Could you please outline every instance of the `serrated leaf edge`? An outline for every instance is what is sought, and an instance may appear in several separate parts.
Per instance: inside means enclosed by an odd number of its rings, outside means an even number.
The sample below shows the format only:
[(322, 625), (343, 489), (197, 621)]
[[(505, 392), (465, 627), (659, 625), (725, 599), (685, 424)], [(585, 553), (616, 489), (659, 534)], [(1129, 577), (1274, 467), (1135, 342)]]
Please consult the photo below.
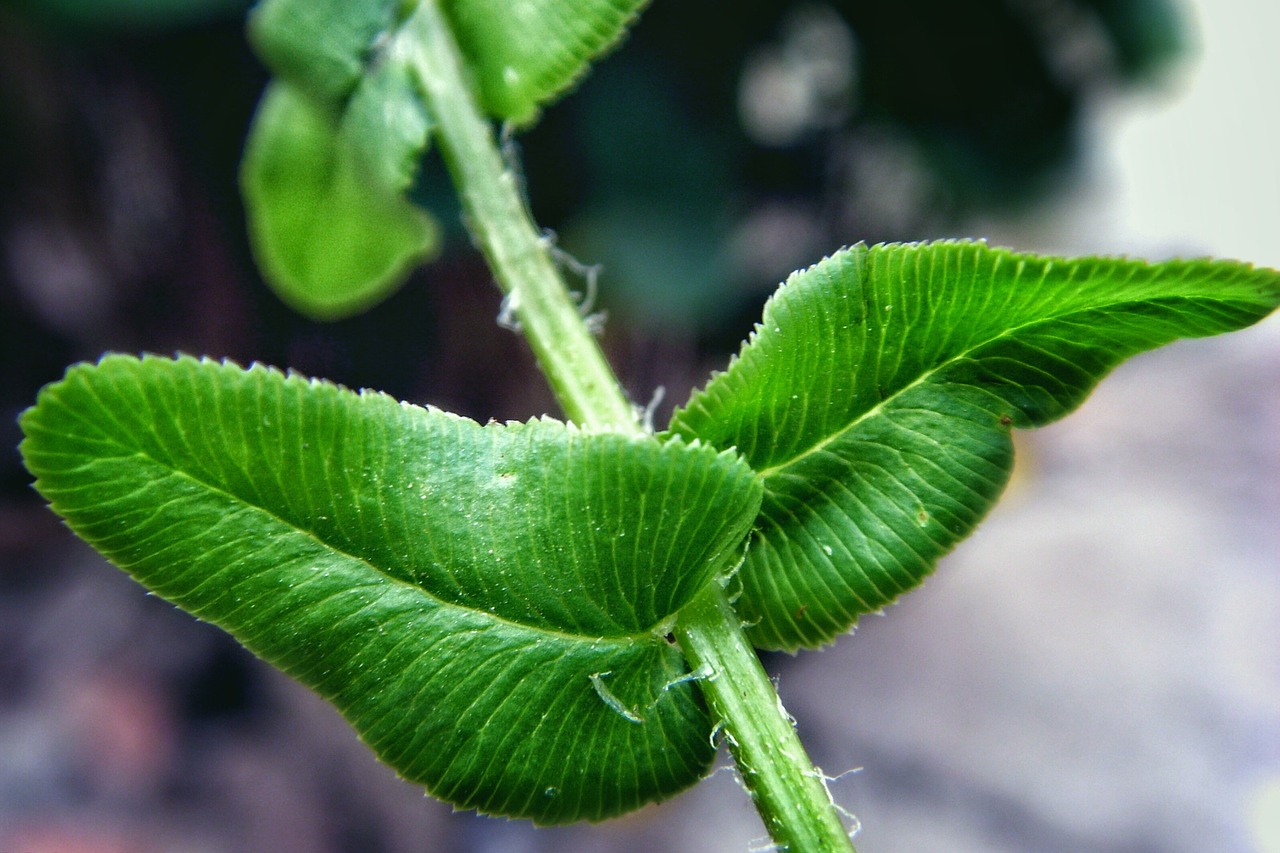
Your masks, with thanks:
[[(172, 364), (185, 363), (237, 371), (245, 375), (262, 374), (279, 377), (287, 382), (302, 382), (309, 388), (323, 388), (358, 396), (362, 399), (380, 399), (396, 404), (402, 409), (425, 411), (484, 429), (499, 429), (517, 431), (545, 426), (566, 429), (569, 434), (580, 436), (605, 435), (634, 444), (654, 442), (661, 447), (684, 447), (698, 453), (708, 453), (742, 467), (743, 473), (757, 476), (734, 449), (721, 450), (697, 439), (688, 440), (680, 436), (662, 437), (579, 425), (543, 415), (524, 421), (511, 420), (481, 424), (473, 419), (430, 405), (424, 406), (397, 399), (383, 392), (366, 388), (355, 391), (339, 383), (306, 375), (290, 368), (284, 370), (256, 360), (244, 367), (231, 358), (216, 358), (178, 353), (173, 358), (149, 353), (136, 356), (118, 353), (108, 353), (96, 361), (82, 361), (69, 366), (62, 379), (47, 384), (38, 393), (36, 403), (21, 413), (18, 418), (20, 426), (35, 414), (44, 399), (76, 374), (96, 369), (110, 361), (128, 361), (140, 366), (156, 361)], [(664, 637), (671, 629), (676, 613), (666, 614), (651, 627), (635, 633), (600, 635), (576, 634), (543, 626), (525, 624), (488, 611), (475, 609), (439, 598), (425, 588), (389, 574), (360, 555), (350, 553), (316, 536), (314, 532), (298, 528), (264, 506), (247, 504), (287, 528), (309, 536), (322, 547), (365, 566), (379, 577), (429, 599), (439, 607), (472, 612), (498, 623), (545, 636), (562, 638), (572, 642), (610, 643), (625, 646)], [(244, 499), (174, 468), (174, 473), (213, 492), (242, 503)], [(743, 561), (747, 538), (738, 548), (739, 557), (726, 572), (731, 575)], [(49, 507), (62, 516), (57, 500), (49, 498)], [(24, 447), (31, 441), (25, 435), (18, 448), (25, 460)], [(36, 476), (33, 485), (40, 492), (41, 477)]]

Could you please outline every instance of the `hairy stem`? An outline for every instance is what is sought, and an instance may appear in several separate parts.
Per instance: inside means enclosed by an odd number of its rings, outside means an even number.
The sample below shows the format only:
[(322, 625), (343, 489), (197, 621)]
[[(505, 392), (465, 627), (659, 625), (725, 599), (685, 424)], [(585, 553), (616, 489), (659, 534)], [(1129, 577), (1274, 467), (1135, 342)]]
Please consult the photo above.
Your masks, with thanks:
[(710, 675), (698, 682), (715, 715), (725, 722), (725, 737), (743, 780), (772, 838), (785, 850), (806, 853), (853, 852), (853, 845), (835, 810), (823, 777), (814, 767), (757, 656), (742, 631), (739, 617), (732, 609), (718, 585), (713, 584), (681, 611), (675, 633), (690, 665)]
[(494, 140), (490, 124), (482, 117), (463, 70), (464, 65), (438, 0), (423, 0), (407, 25), (415, 28), (419, 49), (414, 63), (434, 122), (436, 138), (462, 202), (469, 229), (484, 254), (552, 388), (570, 420), (590, 427), (640, 432), (636, 416), (595, 339), (591, 335), (554, 262), (546, 239), (538, 232), (530, 216), (516, 175), (507, 167)]
[[(597, 428), (636, 433), (644, 432), (598, 345), (588, 329), (527, 210), (516, 176), (508, 169), (466, 79), (462, 59), (437, 0), (422, 0), (408, 25), (416, 28), (420, 50), (415, 62), (440, 147), (462, 202), (468, 225), (508, 298), (542, 369), (570, 420)], [(679, 616), (677, 634), (692, 667), (714, 673), (702, 682), (704, 695), (721, 721), (746, 785), (773, 838), (786, 849), (803, 853), (853, 850), (821, 781), (719, 585), (712, 583)]]

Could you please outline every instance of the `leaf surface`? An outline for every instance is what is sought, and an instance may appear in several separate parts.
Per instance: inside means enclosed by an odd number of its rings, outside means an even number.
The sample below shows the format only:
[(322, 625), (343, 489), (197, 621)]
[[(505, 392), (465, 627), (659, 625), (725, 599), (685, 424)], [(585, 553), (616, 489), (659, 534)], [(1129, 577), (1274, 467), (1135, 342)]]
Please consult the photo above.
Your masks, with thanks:
[(1017, 254), (971, 242), (853, 247), (791, 277), (768, 302), (761, 322), (735, 360), (673, 416), (670, 433), (738, 450), (766, 482), (762, 507), (740, 575), (744, 593), (736, 606), (760, 647), (786, 649), (820, 645), (920, 583), (943, 555), (972, 530), (1008, 481), (1012, 461), (1011, 428), (1043, 425), (1070, 412), (1111, 368), (1127, 357), (1181, 338), (1216, 334), (1250, 325), (1280, 305), (1280, 273), (1232, 262), (1178, 261), (1158, 264), (1099, 258), (1072, 260)]
[(272, 71), (318, 101), (336, 103), (348, 97), (376, 58), (377, 49), (403, 20), (401, 10), (407, 5), (399, 0), (264, 0), (255, 5), (248, 18), (248, 37), (255, 50)]
[[(483, 107), (494, 118), (526, 124), (536, 118), (538, 109), (561, 95), (585, 74), (589, 64), (618, 43), (649, 0), (528, 0), (496, 4), (488, 0), (445, 0), (440, 4), (452, 23), (456, 39), (466, 59)], [(395, 0), (263, 0), (250, 15), (250, 36), (257, 50), (274, 72), (320, 100), (335, 102), (345, 99), (389, 45), (401, 38), (412, 38), (414, 4)]]
[(484, 108), (493, 116), (526, 125), (536, 119), (540, 107), (549, 103), (573, 86), (586, 72), (591, 62), (618, 43), (649, 0), (523, 0), (503, 5), (498, 13), (490, 0), (450, 0), (443, 5), (452, 20), (459, 45), (470, 62)]
[(332, 700), (378, 755), (403, 775), (458, 806), (550, 823), (607, 817), (674, 793), (698, 779), (712, 757), (709, 722), (677, 648), (664, 638), (674, 615), (703, 585), (732, 568), (759, 504), (759, 480), (736, 456), (681, 442), (590, 432), (549, 420), (486, 427), (460, 417), (269, 370), (202, 361), (108, 356), (97, 365), (75, 366), (22, 416), (23, 454), (40, 490), (77, 533), (156, 593), (231, 632), (246, 646)]
[(264, 274), (283, 299), (302, 313), (321, 319), (335, 319), (362, 311), (397, 288), (411, 269), (438, 249), (438, 228), (429, 214), (403, 197), (427, 143), (428, 121), (416, 99), (402, 97), (404, 66), (389, 62), (375, 75), (363, 79), (339, 117), (285, 83), (273, 82), (264, 94), (246, 144), (241, 179), (252, 243)]

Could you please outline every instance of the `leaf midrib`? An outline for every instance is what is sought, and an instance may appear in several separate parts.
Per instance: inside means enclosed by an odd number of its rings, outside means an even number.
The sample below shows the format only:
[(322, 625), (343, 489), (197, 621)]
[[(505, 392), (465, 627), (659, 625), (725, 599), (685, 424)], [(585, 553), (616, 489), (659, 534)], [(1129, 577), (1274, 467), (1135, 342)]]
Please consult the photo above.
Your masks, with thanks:
[(1123, 300), (1095, 305), (1024, 323), (977, 342), (924, 372), (914, 380), (891, 393), (869, 409), (856, 415), (843, 426), (782, 462), (771, 465), (756, 472), (760, 477), (767, 480), (809, 457), (821, 452), (907, 393), (930, 380), (934, 375), (969, 356), (976, 351), (1024, 331), (1096, 311), (1113, 309), (1134, 305), (1148, 305), (1171, 301), (1182, 302), (1192, 301), (1211, 302), (1224, 305), (1231, 304), (1256, 308), (1256, 304), (1242, 299), (1237, 300), (1208, 297), (1184, 296), (1169, 296), (1143, 300)]
[[(297, 526), (267, 507), (261, 506), (217, 484), (195, 475), (181, 467), (164, 462), (142, 448), (131, 448), (117, 437), (103, 431), (64, 402), (64, 410), (101, 435), (109, 445), (123, 451), (115, 458), (126, 459), (131, 457), (147, 461), (159, 468), (177, 475), (215, 495), (220, 495), (265, 516), (288, 531), (305, 535), (327, 550), (363, 565), (376, 575), (431, 600), (441, 607), (473, 613), (492, 621), (576, 643), (593, 643), (603, 641), (626, 647), (652, 640), (673, 614), (669, 614), (649, 628), (636, 633), (600, 636), (577, 634), (549, 627), (526, 624), (486, 610), (479, 610), (441, 598), (426, 588), (395, 576), (358, 554), (354, 554), (327, 541), (314, 531)], [(107, 412), (111, 411), (99, 398), (99, 405)], [(111, 421), (119, 426), (119, 422), (112, 416)]]

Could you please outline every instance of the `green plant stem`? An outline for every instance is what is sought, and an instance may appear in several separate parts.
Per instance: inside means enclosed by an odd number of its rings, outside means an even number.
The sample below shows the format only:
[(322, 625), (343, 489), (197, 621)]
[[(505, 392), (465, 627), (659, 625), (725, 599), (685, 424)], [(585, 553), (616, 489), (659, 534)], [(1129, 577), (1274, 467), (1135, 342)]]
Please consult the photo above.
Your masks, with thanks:
[[(415, 59), (426, 102), (436, 124), (435, 135), (462, 202), (467, 223), (504, 292), (511, 298), (523, 331), (566, 414), (576, 422), (597, 428), (642, 433), (632, 408), (572, 298), (528, 212), (516, 176), (507, 168), (463, 71), (465, 66), (437, 0), (422, 0), (408, 25), (417, 27), (419, 52)], [(801, 745), (794, 728), (719, 585), (713, 583), (679, 615), (677, 634), (692, 667), (714, 673), (701, 681), (704, 694), (722, 724), (746, 786), (775, 841), (788, 850), (815, 853), (853, 850), (820, 777)]]
[(494, 140), (490, 124), (483, 118), (464, 72), (464, 64), (438, 0), (422, 0), (407, 26), (416, 27), (418, 51), (415, 61), (420, 83), (435, 124), (434, 133), (461, 200), (469, 229), (486, 258), (552, 388), (570, 420), (591, 427), (634, 432), (642, 431), (634, 412), (596, 341), (591, 335), (550, 254), (548, 241), (537, 231), (527, 208), (517, 176), (508, 168)]
[(855, 849), (837, 814), (822, 775), (815, 769), (755, 652), (747, 640), (738, 618), (718, 585), (712, 584), (680, 612), (675, 634), (690, 664), (697, 671), (711, 673), (698, 682), (715, 715), (725, 722), (725, 737), (743, 780), (772, 838), (785, 850), (806, 853), (833, 853)]

